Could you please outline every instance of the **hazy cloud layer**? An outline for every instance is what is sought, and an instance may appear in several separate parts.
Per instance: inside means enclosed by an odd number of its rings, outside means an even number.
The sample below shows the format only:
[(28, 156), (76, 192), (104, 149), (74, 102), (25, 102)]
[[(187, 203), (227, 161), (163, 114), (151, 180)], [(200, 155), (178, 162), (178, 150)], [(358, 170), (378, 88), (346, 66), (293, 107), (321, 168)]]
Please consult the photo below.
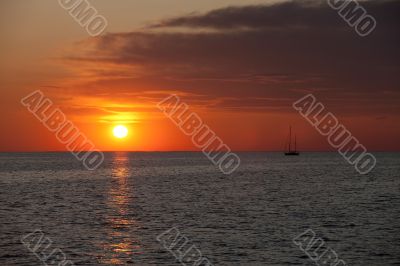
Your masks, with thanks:
[(114, 94), (134, 92), (139, 93), (146, 90), (169, 91), (173, 90), (198, 95), (200, 104), (209, 99), (213, 107), (247, 110), (282, 110), (289, 109), (293, 100), (308, 92), (313, 92), (325, 102), (338, 109), (353, 113), (399, 113), (400, 88), (399, 47), (400, 1), (376, 1), (360, 2), (377, 21), (377, 27), (371, 35), (362, 38), (324, 1), (295, 1), (268, 6), (227, 7), (204, 14), (194, 14), (160, 21), (141, 31), (125, 33), (115, 33), (81, 42), (78, 46), (86, 48), (84, 53), (73, 53), (64, 59), (87, 75), (86, 85), (96, 89), (101, 93), (112, 85)]

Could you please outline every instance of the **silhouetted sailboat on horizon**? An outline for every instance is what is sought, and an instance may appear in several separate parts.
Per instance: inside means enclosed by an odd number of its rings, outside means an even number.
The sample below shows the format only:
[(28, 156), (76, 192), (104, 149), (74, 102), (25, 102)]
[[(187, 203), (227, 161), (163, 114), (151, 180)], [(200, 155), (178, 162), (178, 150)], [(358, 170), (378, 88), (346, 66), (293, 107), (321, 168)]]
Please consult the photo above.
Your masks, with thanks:
[(292, 145), (291, 146), (292, 138), (292, 134), (291, 125), (289, 128), (289, 136), (288, 149), (285, 153), (286, 156), (295, 156), (299, 155), (299, 152), (297, 150), (297, 141), (296, 136), (295, 134), (294, 146), (294, 150), (291, 149)]

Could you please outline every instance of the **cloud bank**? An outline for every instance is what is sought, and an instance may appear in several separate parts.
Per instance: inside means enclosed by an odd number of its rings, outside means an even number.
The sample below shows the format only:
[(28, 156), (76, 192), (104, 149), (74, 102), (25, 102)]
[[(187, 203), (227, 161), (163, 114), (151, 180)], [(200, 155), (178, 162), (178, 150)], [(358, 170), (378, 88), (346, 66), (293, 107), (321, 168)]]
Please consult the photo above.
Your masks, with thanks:
[(100, 95), (136, 95), (151, 91), (163, 92), (176, 91), (190, 96), (194, 104), (215, 108), (252, 111), (278, 111), (289, 110), (293, 101), (310, 91), (335, 110), (350, 113), (399, 114), (400, 86), (400, 54), (399, 49), (400, 1), (369, 1), (360, 3), (377, 21), (377, 27), (371, 35), (360, 38), (325, 1), (291, 1), (272, 5), (229, 7), (202, 14), (192, 14), (158, 21), (139, 31), (123, 33), (111, 33), (104, 36), (79, 42), (77, 50), (64, 58), (69, 67), (84, 75), (85, 88), (92, 88), (89, 94)]

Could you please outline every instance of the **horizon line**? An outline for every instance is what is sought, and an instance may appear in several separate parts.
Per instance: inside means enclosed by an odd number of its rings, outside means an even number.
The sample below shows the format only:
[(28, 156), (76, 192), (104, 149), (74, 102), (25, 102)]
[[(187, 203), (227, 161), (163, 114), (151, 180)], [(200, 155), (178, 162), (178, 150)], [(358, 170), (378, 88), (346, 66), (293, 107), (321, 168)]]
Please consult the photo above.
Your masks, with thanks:
[[(203, 151), (199, 150), (107, 150), (103, 151), (99, 151), (105, 153), (123, 152), (152, 153), (161, 153), (180, 152), (184, 152), (203, 153)], [(0, 151), (0, 153), (73, 153), (69, 151), (55, 150), (46, 150), (44, 151)], [(232, 150), (231, 152), (237, 153), (256, 152), (264, 153), (267, 152), (285, 152), (285, 150)], [(306, 150), (302, 151), (298, 151), (301, 153), (322, 152), (333, 152), (337, 153), (339, 151), (333, 150)], [(371, 150), (368, 152), (400, 152), (400, 150)], [(92, 150), (84, 150), (82, 151), (78, 151), (81, 152), (89, 152)]]

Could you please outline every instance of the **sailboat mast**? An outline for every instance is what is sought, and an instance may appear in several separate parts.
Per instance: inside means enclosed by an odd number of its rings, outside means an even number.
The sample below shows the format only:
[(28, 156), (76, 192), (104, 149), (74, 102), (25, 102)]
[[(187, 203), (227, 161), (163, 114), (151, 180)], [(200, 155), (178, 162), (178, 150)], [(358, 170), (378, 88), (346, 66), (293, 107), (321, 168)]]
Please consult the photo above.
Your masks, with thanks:
[(291, 127), (290, 125), (289, 130), (290, 134), (289, 135), (289, 152), (291, 152)]

